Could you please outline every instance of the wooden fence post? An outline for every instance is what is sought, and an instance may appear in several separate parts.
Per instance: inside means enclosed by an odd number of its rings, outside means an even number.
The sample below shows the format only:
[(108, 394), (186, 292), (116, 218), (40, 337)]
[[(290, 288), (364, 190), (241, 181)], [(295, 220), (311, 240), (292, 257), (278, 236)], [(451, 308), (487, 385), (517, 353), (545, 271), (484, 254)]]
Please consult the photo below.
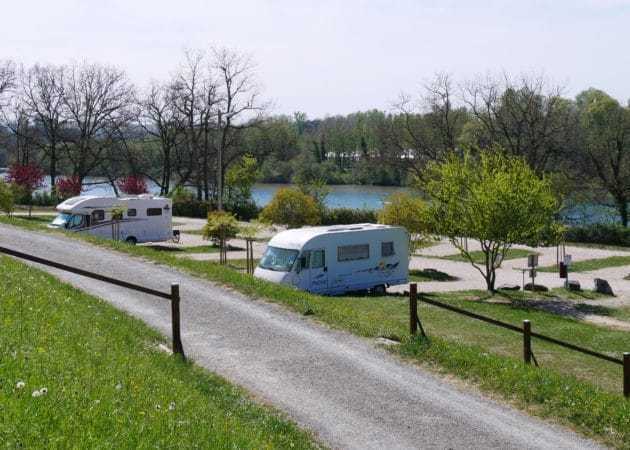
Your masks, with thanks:
[(180, 310), (179, 306), (180, 302), (180, 297), (179, 284), (174, 282), (171, 286), (171, 302), (172, 324), (172, 329), (173, 351), (175, 354), (179, 354), (183, 357), (185, 357), (181, 340), (180, 315)]
[(524, 362), (527, 364), (531, 364), (531, 357), (532, 353), (531, 348), (531, 322), (528, 320), (523, 320), (523, 352)]
[(623, 388), (625, 398), (630, 398), (630, 352), (625, 352), (623, 355), (623, 381), (624, 379)]
[(410, 283), (409, 299), (410, 331), (411, 336), (416, 336), (418, 328), (417, 305), (417, 283)]

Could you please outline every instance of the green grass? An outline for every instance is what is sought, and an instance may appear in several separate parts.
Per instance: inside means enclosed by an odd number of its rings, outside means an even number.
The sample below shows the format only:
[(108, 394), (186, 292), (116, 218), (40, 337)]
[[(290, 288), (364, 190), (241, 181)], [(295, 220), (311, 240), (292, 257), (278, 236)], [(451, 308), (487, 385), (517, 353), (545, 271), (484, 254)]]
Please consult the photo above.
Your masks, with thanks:
[[(580, 261), (576, 261), (571, 264), (569, 268), (569, 272), (584, 272), (591, 271), (613, 267), (630, 266), (630, 256), (612, 256), (604, 258), (591, 259)], [(538, 270), (542, 272), (555, 272), (558, 270), (556, 265), (541, 267)]]
[[(527, 258), (527, 256), (531, 254), (535, 254), (536, 253), (529, 250), (513, 248), (508, 250), (507, 254), (505, 255), (504, 260), (508, 260), (522, 258)], [(481, 251), (471, 251), (470, 254), (474, 262), (478, 264), (483, 264), (485, 261), (485, 254)], [(443, 259), (454, 261), (458, 261), (469, 262), (467, 258), (462, 255), (458, 253), (458, 254), (443, 256), (438, 258)]]
[[(37, 270), (5, 257), (0, 257), (0, 273), (4, 287), (0, 292), (0, 440), (6, 448), (315, 448), (311, 437), (270, 409), (256, 405), (238, 388), (192, 364), (158, 350), (157, 345), (164, 342), (164, 338), (138, 320)], [(32, 393), (46, 387), (48, 394), (33, 398)], [(17, 382), (24, 382), (25, 386), (19, 390)]]
[(455, 281), (459, 279), (444, 272), (439, 271), (434, 269), (413, 269), (409, 271), (409, 280), (413, 282), (443, 281), (445, 282), (450, 281)]
[[(617, 447), (630, 447), (630, 403), (621, 396), (622, 371), (620, 366), (535, 340), (533, 350), (542, 369), (528, 368), (519, 360), (522, 353), (522, 335), (424, 304), (419, 304), (419, 314), (430, 338), (430, 344), (408, 339), (408, 301), (404, 296), (370, 297), (326, 297), (308, 294), (284, 285), (278, 285), (253, 278), (239, 271), (213, 263), (176, 258), (170, 253), (158, 252), (149, 248), (89, 238), (83, 238), (93, 243), (175, 267), (203, 278), (229, 286), (253, 298), (261, 298), (284, 305), (297, 312), (310, 315), (322, 323), (367, 337), (386, 337), (403, 341), (399, 351), (414, 362), (473, 382), (483, 389), (498, 395), (533, 414), (552, 418)], [(600, 327), (569, 317), (564, 317), (534, 308), (537, 299), (549, 299), (566, 294), (556, 291), (546, 296), (504, 292), (490, 297), (483, 292), (460, 292), (435, 295), (436, 299), (520, 326), (524, 319), (530, 320), (534, 331), (572, 342), (619, 358), (623, 351), (630, 351), (630, 333)]]

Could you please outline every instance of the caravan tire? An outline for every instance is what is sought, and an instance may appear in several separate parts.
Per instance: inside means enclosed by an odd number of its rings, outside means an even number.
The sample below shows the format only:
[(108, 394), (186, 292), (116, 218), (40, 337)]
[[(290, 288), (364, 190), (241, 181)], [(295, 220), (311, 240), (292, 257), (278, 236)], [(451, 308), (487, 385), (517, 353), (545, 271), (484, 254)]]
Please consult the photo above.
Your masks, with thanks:
[(131, 236), (126, 239), (125, 242), (131, 245), (136, 245), (137, 243), (137, 239), (135, 237)]
[(377, 285), (371, 289), (371, 294), (377, 296), (382, 296), (386, 294), (386, 286), (384, 285)]

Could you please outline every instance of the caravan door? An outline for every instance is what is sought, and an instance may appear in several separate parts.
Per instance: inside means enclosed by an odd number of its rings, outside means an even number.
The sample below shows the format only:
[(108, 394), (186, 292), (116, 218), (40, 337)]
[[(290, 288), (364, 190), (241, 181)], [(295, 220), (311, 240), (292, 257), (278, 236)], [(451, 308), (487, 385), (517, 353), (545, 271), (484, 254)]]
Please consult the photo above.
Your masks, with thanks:
[(326, 254), (324, 249), (318, 249), (316, 250), (311, 250), (310, 255), (310, 266), (309, 270), (310, 280), (310, 291), (317, 292), (321, 292), (327, 290), (328, 286), (328, 269), (326, 263)]

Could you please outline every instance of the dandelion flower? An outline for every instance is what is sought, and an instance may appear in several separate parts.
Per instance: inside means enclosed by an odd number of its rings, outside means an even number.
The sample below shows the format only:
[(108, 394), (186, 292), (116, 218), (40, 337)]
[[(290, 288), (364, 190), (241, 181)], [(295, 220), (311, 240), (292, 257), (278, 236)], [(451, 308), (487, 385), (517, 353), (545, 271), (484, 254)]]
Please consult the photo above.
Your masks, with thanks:
[(160, 410), (161, 408), (162, 407), (158, 404), (155, 405), (156, 410)]
[(36, 390), (32, 392), (32, 397), (39, 397), (43, 394), (38, 390)]
[(46, 387), (42, 387), (40, 390), (41, 395), (46, 395), (48, 393), (48, 389)]
[(25, 386), (25, 382), (21, 381), (18, 381), (16, 385), (16, 388), (19, 389), (23, 389)]
[(171, 411), (175, 410), (175, 402), (170, 402), (169, 407), (168, 406), (169, 411)]
[(116, 387), (115, 385), (116, 390), (120, 390), (122, 389), (122, 385), (123, 384), (119, 383), (117, 385), (116, 383)]

